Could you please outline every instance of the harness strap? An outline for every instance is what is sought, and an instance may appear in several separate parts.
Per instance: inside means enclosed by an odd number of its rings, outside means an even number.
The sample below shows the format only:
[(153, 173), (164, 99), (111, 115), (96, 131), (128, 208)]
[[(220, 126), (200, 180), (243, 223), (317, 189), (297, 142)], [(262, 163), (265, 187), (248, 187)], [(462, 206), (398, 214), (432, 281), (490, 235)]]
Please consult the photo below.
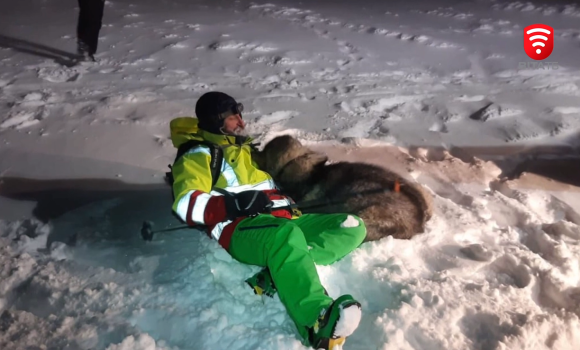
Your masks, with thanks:
[[(195, 140), (191, 140), (179, 146), (175, 159), (173, 163), (174, 165), (179, 158), (186, 154), (190, 150), (195, 147), (202, 145), (207, 146), (210, 150), (210, 167), (212, 179), (212, 189), (218, 181), (220, 175), (223, 162), (223, 149), (218, 145), (208, 142)], [(172, 173), (172, 165), (168, 165), (170, 171), (166, 173), (166, 181), (169, 185), (173, 185), (174, 179)]]

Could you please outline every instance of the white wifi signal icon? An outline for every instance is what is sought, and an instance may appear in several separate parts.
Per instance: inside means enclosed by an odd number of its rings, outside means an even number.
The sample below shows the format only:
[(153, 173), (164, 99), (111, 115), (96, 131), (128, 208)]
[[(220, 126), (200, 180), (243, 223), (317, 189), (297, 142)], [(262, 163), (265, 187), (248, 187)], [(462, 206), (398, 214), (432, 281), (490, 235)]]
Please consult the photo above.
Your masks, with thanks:
[[(545, 47), (546, 45), (544, 42), (540, 41), (534, 41), (537, 40), (542, 40), (547, 42), (550, 39), (546, 36), (542, 35), (534, 35), (529, 37), (529, 39), (532, 43), (532, 47), (536, 47), (538, 46)], [(525, 32), (529, 35), (535, 33), (543, 33), (549, 35), (552, 33), (549, 30), (541, 28), (535, 28), (527, 31)], [(535, 50), (537, 54), (539, 54), (543, 51), (539, 48)]]

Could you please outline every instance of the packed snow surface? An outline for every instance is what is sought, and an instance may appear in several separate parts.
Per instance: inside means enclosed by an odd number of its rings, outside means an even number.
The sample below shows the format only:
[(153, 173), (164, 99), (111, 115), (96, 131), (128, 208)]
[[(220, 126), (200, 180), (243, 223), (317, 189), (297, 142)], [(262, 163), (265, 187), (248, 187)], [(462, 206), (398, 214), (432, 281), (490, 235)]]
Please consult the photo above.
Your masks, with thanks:
[[(580, 172), (573, 162), (536, 159), (518, 166), (505, 161), (525, 152), (560, 157), (578, 152), (580, 114), (580, 6), (569, 2), (453, 1), (268, 1), (107, 0), (96, 63), (70, 64), (71, 53), (75, 52), (76, 2), (61, 0), (24, 0), (0, 4), (0, 350), (304, 349), (279, 299), (256, 296), (243, 281), (259, 269), (235, 262), (217, 243), (193, 228), (157, 234), (150, 243), (140, 237), (141, 222), (151, 220), (157, 230), (182, 225), (171, 213), (171, 193), (162, 179), (175, 154), (167, 125), (173, 117), (193, 115), (196, 99), (207, 90), (225, 91), (243, 103), (249, 133), (263, 143), (280, 134), (290, 133), (313, 148), (327, 153), (332, 160), (365, 161), (385, 166), (421, 183), (434, 197), (435, 213), (425, 233), (408, 240), (385, 239), (366, 243), (333, 266), (317, 266), (322, 280), (331, 297), (349, 293), (362, 303), (362, 322), (343, 348), (417, 350), (580, 349)], [(538, 22), (554, 27), (554, 51), (541, 68), (523, 52), (523, 28)], [(520, 175), (506, 181), (507, 172)]]

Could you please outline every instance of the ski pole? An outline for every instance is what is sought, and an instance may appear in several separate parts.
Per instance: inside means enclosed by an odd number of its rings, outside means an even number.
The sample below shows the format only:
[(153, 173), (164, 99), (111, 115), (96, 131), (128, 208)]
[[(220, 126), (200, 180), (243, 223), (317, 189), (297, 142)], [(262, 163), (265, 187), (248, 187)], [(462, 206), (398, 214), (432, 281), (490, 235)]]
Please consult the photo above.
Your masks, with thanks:
[(184, 225), (176, 227), (166, 229), (154, 230), (152, 228), (152, 223), (149, 221), (144, 221), (141, 230), (141, 234), (144, 240), (147, 241), (152, 241), (153, 237), (154, 234), (157, 233), (173, 231), (189, 228), (189, 226), (188, 225)]
[(392, 189), (384, 188), (380, 188), (368, 190), (352, 193), (348, 193), (332, 200), (323, 199), (306, 201), (275, 208), (277, 210), (284, 209), (288, 210), (297, 209), (304, 211), (319, 208), (329, 207), (343, 203), (344, 201), (354, 197), (368, 195), (390, 192), (400, 192), (401, 184), (397, 179), (394, 184)]
[[(355, 196), (360, 196), (388, 192), (400, 192), (400, 188), (401, 184), (396, 180), (393, 189), (385, 189), (381, 188), (363, 191), (356, 193), (347, 194), (333, 201), (323, 200), (313, 200), (292, 204), (286, 206), (274, 208), (268, 208), (271, 210), (291, 210), (295, 209), (302, 210), (311, 210), (316, 208), (336, 205), (341, 203), (345, 200)], [(171, 228), (156, 230), (152, 230), (152, 223), (148, 221), (144, 221), (141, 230), (141, 235), (145, 241), (152, 241), (154, 233), (168, 232), (189, 228), (191, 227), (187, 225), (184, 225)]]

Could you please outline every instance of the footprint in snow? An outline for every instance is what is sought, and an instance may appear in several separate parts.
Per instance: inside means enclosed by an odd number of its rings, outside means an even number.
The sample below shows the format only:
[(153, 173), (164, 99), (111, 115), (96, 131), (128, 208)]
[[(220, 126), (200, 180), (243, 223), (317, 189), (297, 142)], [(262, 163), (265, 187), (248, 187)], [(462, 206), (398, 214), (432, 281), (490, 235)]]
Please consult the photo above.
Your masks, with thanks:
[(270, 114), (267, 114), (256, 118), (255, 121), (264, 124), (272, 124), (289, 120), (293, 118), (299, 114), (298, 112), (294, 111), (278, 111)]
[(526, 265), (517, 263), (513, 256), (505, 255), (492, 262), (490, 266), (497, 274), (494, 278), (501, 284), (512, 285), (518, 288), (525, 288), (531, 283), (532, 279), (531, 273)]

